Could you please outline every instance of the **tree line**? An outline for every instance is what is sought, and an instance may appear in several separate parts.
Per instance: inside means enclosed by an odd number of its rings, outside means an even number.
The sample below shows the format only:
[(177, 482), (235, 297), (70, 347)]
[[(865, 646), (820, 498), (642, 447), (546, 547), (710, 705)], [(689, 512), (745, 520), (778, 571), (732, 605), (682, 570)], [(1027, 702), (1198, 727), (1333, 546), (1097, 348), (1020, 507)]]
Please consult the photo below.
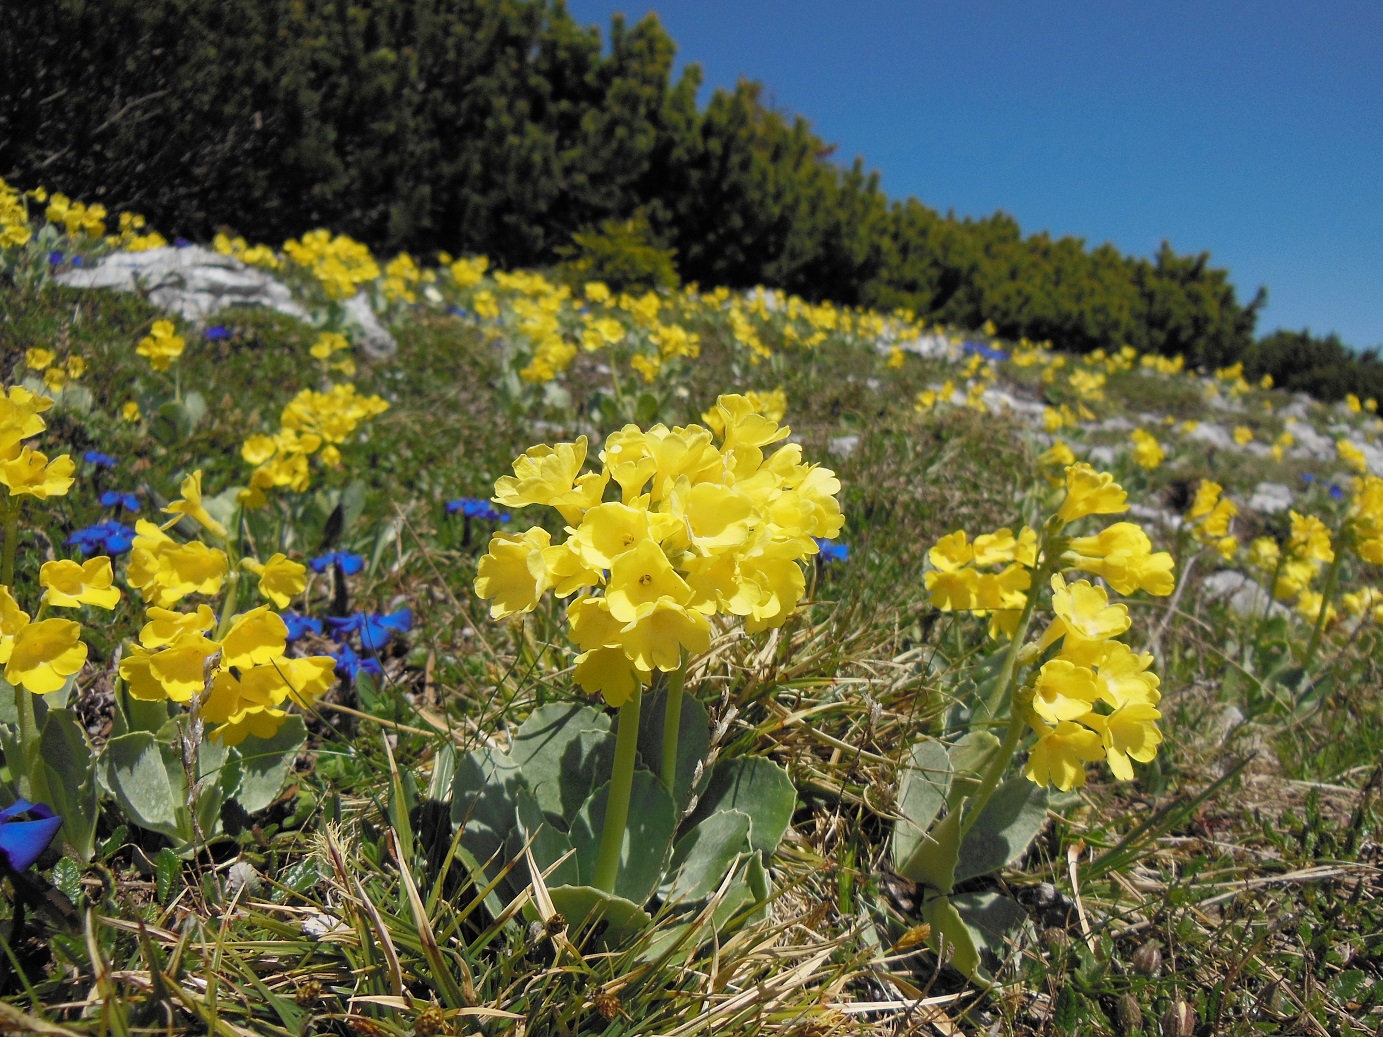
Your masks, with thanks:
[(673, 77), (675, 45), (652, 14), (632, 25), (616, 16), (607, 37), (574, 21), (560, 0), (13, 0), (0, 31), (0, 174), (15, 184), (38, 184), (145, 214), (163, 231), (198, 238), (227, 227), (250, 238), (274, 243), (319, 225), (346, 232), (381, 251), (484, 253), (504, 266), (548, 265), (610, 221), (632, 220), (673, 256), (681, 278), (709, 285), (779, 287), (814, 300), (912, 310), (921, 318), (974, 328), (989, 319), (1004, 337), (1048, 341), (1074, 352), (1128, 345), (1214, 367), (1246, 356), (1265, 293), (1241, 301), (1226, 271), (1210, 265), (1208, 254), (1179, 255), (1166, 244), (1150, 259), (1043, 233), (1025, 235), (1008, 214), (964, 220), (912, 200), (890, 200), (861, 161), (840, 165), (806, 120), (768, 107), (760, 84), (744, 81), (698, 105), (701, 72), (694, 64)]

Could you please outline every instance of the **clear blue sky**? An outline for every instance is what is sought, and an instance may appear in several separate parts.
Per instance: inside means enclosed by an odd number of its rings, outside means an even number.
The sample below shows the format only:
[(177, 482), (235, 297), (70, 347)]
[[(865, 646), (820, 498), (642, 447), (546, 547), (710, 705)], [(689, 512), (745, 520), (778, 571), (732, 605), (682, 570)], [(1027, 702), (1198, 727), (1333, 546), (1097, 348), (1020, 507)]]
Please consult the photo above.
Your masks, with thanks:
[(654, 9), (679, 47), (678, 63), (699, 62), (709, 89), (746, 77), (762, 81), (776, 107), (805, 116), (847, 163), (856, 155), (882, 174), (885, 191), (965, 216), (1009, 211), (1028, 233), (1043, 230), (1112, 243), (1128, 254), (1151, 255), (1165, 237), (1178, 252), (1210, 251), (1214, 265), (1228, 268), (1243, 300), (1264, 284), (1271, 296), (1258, 324), (1260, 334), (1279, 327), (1337, 333), (1356, 348), (1383, 344), (1383, 1), (1171, 0), (1159, 3), (1050, 0), (899, 0), (849, 3), (806, 0), (568, 0), (575, 19), (608, 30), (610, 15), (622, 11), (633, 21)]

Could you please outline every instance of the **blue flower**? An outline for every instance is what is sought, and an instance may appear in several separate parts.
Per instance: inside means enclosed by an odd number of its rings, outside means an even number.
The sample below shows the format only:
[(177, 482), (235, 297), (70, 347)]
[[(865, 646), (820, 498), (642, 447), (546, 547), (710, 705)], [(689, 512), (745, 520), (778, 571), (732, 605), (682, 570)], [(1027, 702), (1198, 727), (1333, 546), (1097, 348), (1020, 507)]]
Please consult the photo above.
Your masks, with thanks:
[(217, 341), (226, 339), (232, 337), (232, 331), (223, 325), (218, 324), (209, 327), (205, 329), (204, 334), (205, 338), (211, 341)]
[(60, 266), (64, 259), (64, 253), (60, 251), (51, 251), (48, 256), (48, 261), (51, 267), (55, 267)]
[(132, 529), (114, 520), (105, 520), (99, 523), (77, 530), (67, 539), (66, 545), (79, 547), (84, 556), (99, 552), (111, 555), (118, 555), (130, 550), (135, 533)]
[(990, 361), (1004, 361), (1008, 356), (1002, 351), (981, 342), (968, 340), (963, 343), (963, 352), (971, 354), (976, 354)]
[(457, 306), (450, 306), (447, 311), (450, 315), (464, 319), (469, 317), (472, 315), (468, 311), (461, 307)]
[(1307, 472), (1302, 474), (1302, 479), (1305, 483), (1310, 484), (1314, 483), (1315, 477), (1311, 472)]
[(95, 450), (87, 450), (83, 456), (83, 460), (97, 467), (113, 468), (119, 463), (117, 458), (111, 455)]
[[(33, 803), (21, 798), (12, 805), (0, 811), (0, 856), (13, 872), (22, 872), (29, 868), (55, 838), (63, 822), (47, 804)], [(31, 815), (32, 820), (15, 820), (23, 814)]]
[(345, 551), (331, 551), (310, 561), (309, 566), (315, 573), (323, 573), (334, 565), (339, 565), (344, 575), (353, 575), (361, 571), (364, 566), (364, 559), (361, 555)]
[(328, 617), (327, 624), (340, 636), (348, 636), (353, 633), (358, 634), (364, 651), (376, 653), (387, 645), (394, 632), (406, 632), (411, 629), (413, 618), (411, 609), (403, 609), (390, 614), (356, 613), (348, 617)]
[(1342, 487), (1332, 483), (1329, 488), (1329, 493), (1332, 499), (1339, 500), (1343, 499), (1345, 492)]
[(848, 562), (850, 550), (848, 544), (835, 542), (825, 538), (813, 537), (819, 549), (820, 556), (823, 562)]
[(338, 676), (353, 684), (362, 670), (378, 678), (383, 678), (383, 669), (378, 659), (373, 657), (362, 658), (349, 646), (343, 646), (331, 655), (336, 661), (335, 672)]
[(187, 239), (181, 236), (176, 236), (173, 242), (173, 246), (180, 249), (190, 247), (193, 243)]
[(79, 268), (84, 266), (84, 261), (82, 256), (74, 256), (71, 260), (72, 265)]
[(113, 490), (108, 490), (101, 493), (99, 503), (104, 507), (119, 507), (131, 512), (137, 512), (141, 510), (141, 505), (137, 496), (132, 493)]
[(445, 506), (448, 514), (455, 514), (460, 513), (466, 518), (479, 519), (495, 522), (507, 522), (510, 518), (509, 513), (498, 511), (488, 500), (467, 497), (447, 502)]
[(287, 641), (292, 642), (299, 640), (311, 633), (320, 637), (324, 630), (322, 620), (315, 618), (301, 615), (291, 611), (280, 613), (287, 628)]

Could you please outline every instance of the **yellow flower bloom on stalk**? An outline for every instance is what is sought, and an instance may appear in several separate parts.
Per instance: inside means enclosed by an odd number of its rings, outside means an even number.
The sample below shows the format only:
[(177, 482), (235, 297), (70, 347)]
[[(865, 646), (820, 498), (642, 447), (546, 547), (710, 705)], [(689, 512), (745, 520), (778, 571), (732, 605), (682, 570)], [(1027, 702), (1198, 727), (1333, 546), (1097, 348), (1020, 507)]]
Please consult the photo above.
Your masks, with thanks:
[(1234, 442), (1238, 445), (1243, 446), (1254, 441), (1254, 434), (1252, 429), (1246, 426), (1236, 426), (1233, 431), (1232, 436)]
[(140, 408), (137, 402), (133, 401), (126, 401), (121, 408), (121, 418), (128, 423), (138, 423), (142, 417)]
[(192, 518), (215, 537), (223, 541), (227, 535), (227, 529), (222, 523), (211, 516), (204, 506), (201, 483), (202, 473), (200, 469), (183, 479), (180, 487), (181, 499), (174, 501), (163, 509), (164, 513), (175, 517), (164, 525), (164, 529), (170, 528), (184, 517)]
[[(580, 650), (575, 678), (582, 687), (619, 706), (656, 671), (678, 669), (684, 658), (707, 650), (715, 621), (723, 627), (741, 623), (748, 633), (787, 622), (806, 590), (802, 561), (818, 550), (813, 537), (835, 537), (843, 520), (835, 496), (841, 487), (831, 472), (803, 462), (795, 443), (765, 452), (789, 433), (744, 396), (721, 396), (703, 419), (711, 426), (623, 428), (606, 439), (599, 471), (586, 471), (587, 441), (535, 446), (513, 462), (514, 474), (497, 480), (495, 501), (511, 509), (540, 504), (557, 509), (567, 524), (568, 538), (556, 544), (541, 526), (519, 534), (495, 534), (479, 566), (476, 590), (496, 619), (533, 610), (549, 589), (561, 598), (582, 591), (567, 611), (572, 640)], [(613, 487), (617, 500), (604, 499)]]
[(32, 392), (21, 386), (13, 386), (0, 395), (0, 461), (10, 461), (19, 457), (23, 440), (37, 435), (46, 428), (46, 423), (39, 415), (53, 406), (53, 399)]
[(153, 323), (150, 333), (141, 339), (136, 348), (136, 353), (148, 359), (152, 368), (157, 371), (167, 371), (172, 363), (180, 357), (185, 347), (185, 340), (176, 333), (172, 322), (165, 320), (158, 320)]
[(71, 677), (80, 671), (87, 658), (87, 647), (80, 639), (81, 625), (70, 620), (50, 619), (24, 625), (8, 643), (0, 644), (0, 655), (4, 656), (4, 677), (10, 684), (23, 687), (34, 694), (44, 695), (61, 689)]
[(1133, 442), (1133, 458), (1136, 464), (1147, 470), (1152, 470), (1158, 468), (1165, 458), (1165, 453), (1155, 437), (1143, 429), (1136, 429), (1130, 434)]
[(1039, 463), (1045, 467), (1059, 467), (1063, 468), (1076, 463), (1077, 459), (1070, 447), (1058, 438), (1038, 459)]
[(1367, 472), (1368, 466), (1367, 458), (1362, 449), (1348, 439), (1341, 439), (1336, 442), (1337, 454), (1340, 460), (1359, 475)]
[(165, 608), (192, 594), (214, 595), (220, 591), (229, 568), (229, 562), (225, 553), (196, 541), (180, 544), (170, 538), (156, 525), (145, 520), (136, 522), (136, 532), (126, 573), (127, 580), (151, 603)]
[(1057, 513), (1058, 517), (1064, 525), (1089, 515), (1102, 514), (1119, 514), (1128, 510), (1127, 495), (1110, 474), (1098, 472), (1086, 463), (1077, 463), (1066, 468), (1066, 497)]
[(56, 354), (51, 350), (40, 347), (30, 347), (26, 353), (26, 364), (29, 369), (40, 372), (44, 371), (56, 361)]
[(41, 500), (67, 494), (74, 480), (75, 464), (67, 454), (61, 455), (51, 461), (42, 453), (26, 446), (21, 448), (17, 456), (11, 460), (0, 461), (0, 484), (6, 486), (11, 496), (32, 496)]
[(1033, 725), (1038, 734), (1038, 740), (1031, 750), (1024, 770), (1025, 776), (1039, 785), (1055, 787), (1064, 792), (1084, 785), (1086, 780), (1086, 765), (1099, 760), (1106, 755), (1100, 734), (1072, 721), (1063, 721), (1052, 727), (1038, 722)]
[(1360, 414), (1363, 408), (1360, 398), (1355, 394), (1351, 392), (1346, 394), (1345, 400), (1348, 411), (1352, 414)]
[(113, 572), (109, 557), (97, 556), (80, 563), (68, 560), (48, 561), (41, 566), (39, 576), (40, 585), (45, 588), (44, 600), (53, 607), (77, 607), (89, 605), (109, 610), (114, 608), (121, 598), (121, 591), (113, 586)]
[(1322, 521), (1314, 515), (1302, 515), (1291, 509), (1289, 516), (1291, 527), (1288, 544), (1291, 551), (1297, 557), (1317, 563), (1325, 564), (1335, 560), (1329, 531)]
[(307, 581), (305, 565), (289, 560), (283, 553), (276, 553), (263, 563), (253, 558), (242, 558), (240, 565), (246, 570), (259, 577), (258, 588), (261, 594), (278, 608), (286, 608), (294, 598), (305, 589)]

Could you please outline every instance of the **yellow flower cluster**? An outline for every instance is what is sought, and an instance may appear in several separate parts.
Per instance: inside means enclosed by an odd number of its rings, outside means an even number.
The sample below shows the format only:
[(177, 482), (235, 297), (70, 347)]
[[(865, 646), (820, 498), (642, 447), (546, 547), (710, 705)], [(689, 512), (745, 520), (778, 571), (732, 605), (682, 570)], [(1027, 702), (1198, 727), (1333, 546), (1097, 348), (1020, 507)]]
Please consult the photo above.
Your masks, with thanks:
[(288, 240), (282, 249), (291, 262), (308, 270), (321, 286), (328, 299), (340, 301), (353, 297), (361, 286), (380, 278), (381, 272), (368, 247), (344, 235), (332, 235), (328, 230), (318, 229), (304, 234), (301, 239)]
[(356, 372), (356, 366), (352, 357), (343, 357), (333, 362), (332, 357), (351, 348), (351, 343), (344, 335), (334, 332), (321, 332), (309, 350), (310, 355), (317, 361), (323, 373), (336, 371), (352, 378)]
[(46, 455), (22, 442), (37, 435), (46, 428), (46, 422), (39, 416), (54, 404), (50, 398), (36, 394), (20, 386), (13, 386), (0, 396), (0, 484), (6, 488), (8, 498), (31, 496), (41, 500), (66, 494), (72, 485), (76, 465), (67, 454), (60, 455), (50, 461)]
[(168, 246), (167, 240), (155, 230), (147, 228), (147, 222), (144, 216), (129, 212), (121, 212), (118, 221), (119, 233), (106, 237), (106, 243), (112, 247), (132, 252), (146, 251)]
[(67, 235), (72, 238), (81, 233), (94, 238), (99, 238), (105, 235), (107, 211), (105, 207), (98, 203), (87, 205), (79, 201), (74, 201), (59, 193), (51, 195), (45, 213), (45, 218), (48, 223), (63, 226)]
[(972, 543), (964, 530), (957, 531), (941, 539), (929, 551), (928, 558), (933, 568), (924, 575), (924, 583), (934, 605), (943, 611), (970, 611), (982, 616), (990, 615), (990, 635), (996, 638), (1014, 633), (1031, 585), (1031, 568), (1037, 563), (1037, 531), (1024, 526), (1016, 537), (1010, 528), (976, 536)]
[(382, 293), (387, 301), (413, 303), (417, 301), (417, 287), (432, 275), (429, 271), (426, 275), (408, 253), (400, 253), (386, 264), (381, 285)]
[[(494, 501), (510, 509), (539, 504), (555, 508), (566, 524), (567, 538), (555, 544), (546, 528), (535, 526), (520, 534), (495, 534), (479, 567), (475, 590), (496, 618), (530, 612), (549, 589), (561, 598), (577, 594), (567, 609), (571, 638), (579, 649), (575, 678), (582, 687), (618, 706), (656, 670), (671, 671), (682, 665), (683, 654), (706, 651), (717, 615), (752, 632), (786, 623), (806, 590), (802, 560), (818, 551), (814, 537), (836, 537), (843, 521), (836, 495), (841, 487), (831, 470), (805, 463), (799, 446), (786, 443), (768, 455), (764, 449), (785, 439), (790, 432), (738, 395), (723, 395), (707, 415), (707, 427), (626, 426), (605, 441), (599, 472), (584, 471), (587, 441), (536, 446), (514, 461), (513, 474), (497, 480)], [(615, 490), (618, 499), (605, 501), (606, 490)]]
[(281, 264), (273, 250), (262, 244), (252, 246), (242, 237), (230, 237), (223, 233), (217, 233), (213, 240), (213, 249), (218, 253), (231, 256), (249, 265), (265, 269), (277, 269)]
[(1230, 532), (1231, 523), (1240, 511), (1234, 502), (1222, 496), (1223, 489), (1221, 485), (1210, 480), (1201, 480), (1186, 518), (1196, 538), (1213, 547), (1226, 561), (1233, 558), (1238, 546), (1238, 541)]
[(32, 236), (27, 207), (23, 194), (0, 179), (0, 249), (21, 247), (29, 242)]
[(385, 412), (390, 405), (379, 396), (361, 396), (351, 384), (336, 384), (326, 392), (302, 390), (281, 412), (279, 432), (272, 436), (261, 434), (250, 437), (242, 446), (242, 458), (254, 467), (249, 486), (241, 495), (241, 503), (250, 508), (260, 508), (267, 504), (266, 490), (284, 486), (295, 492), (306, 491), (311, 479), (309, 458), (315, 455), (321, 463), (332, 466), (340, 462), (340, 448), (363, 422)]
[(31, 347), (25, 353), (25, 366), (30, 370), (42, 375), (45, 388), (55, 393), (61, 391), (70, 379), (78, 379), (85, 374), (88, 366), (85, 358), (75, 354), (70, 355), (59, 366), (57, 354), (53, 350), (42, 347)]
[(1140, 467), (1146, 470), (1153, 470), (1160, 467), (1165, 458), (1165, 452), (1155, 436), (1143, 429), (1134, 429), (1131, 434), (1131, 439), (1133, 444), (1132, 457), (1135, 463)]
[(186, 346), (184, 338), (176, 333), (175, 327), (170, 320), (154, 320), (150, 333), (141, 339), (136, 348), (136, 353), (147, 358), (152, 368), (157, 371), (167, 371), (174, 361), (180, 357)]

